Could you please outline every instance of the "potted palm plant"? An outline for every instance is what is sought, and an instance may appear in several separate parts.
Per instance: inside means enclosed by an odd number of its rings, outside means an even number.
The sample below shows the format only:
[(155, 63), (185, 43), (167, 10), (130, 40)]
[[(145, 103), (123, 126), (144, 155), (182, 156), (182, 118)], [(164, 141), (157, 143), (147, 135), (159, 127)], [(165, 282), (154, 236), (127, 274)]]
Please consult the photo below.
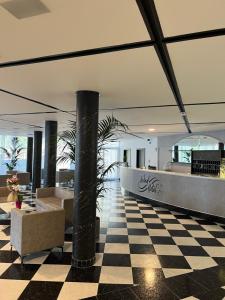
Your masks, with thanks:
[(184, 152), (184, 158), (186, 161), (186, 163), (191, 163), (191, 153), (193, 149), (189, 150)]
[(9, 161), (5, 163), (7, 169), (7, 173), (9, 174), (16, 168), (17, 164), (18, 161), (24, 149), (21, 145), (21, 144), (18, 137), (13, 137), (11, 141), (11, 146), (10, 144), (9, 149), (4, 147), (0, 147), (0, 150), (5, 154)]
[[(112, 172), (114, 168), (119, 166), (121, 162), (116, 161), (106, 167), (104, 161), (103, 156), (103, 152), (105, 147), (108, 143), (112, 143), (118, 141), (119, 134), (124, 133), (131, 134), (127, 125), (121, 122), (113, 116), (106, 116), (103, 120), (99, 121), (98, 126), (98, 136), (97, 159), (97, 180), (96, 193), (97, 209), (100, 210), (98, 198), (103, 197), (104, 193), (107, 189), (105, 185), (106, 178), (110, 172)], [(59, 136), (59, 150), (60, 154), (57, 160), (58, 163), (63, 163), (70, 162), (71, 164), (75, 164), (76, 140), (76, 122), (71, 120), (70, 124), (70, 129), (62, 132)], [(97, 218), (96, 223), (96, 236), (100, 235), (99, 234), (100, 228), (100, 220), (101, 219)]]

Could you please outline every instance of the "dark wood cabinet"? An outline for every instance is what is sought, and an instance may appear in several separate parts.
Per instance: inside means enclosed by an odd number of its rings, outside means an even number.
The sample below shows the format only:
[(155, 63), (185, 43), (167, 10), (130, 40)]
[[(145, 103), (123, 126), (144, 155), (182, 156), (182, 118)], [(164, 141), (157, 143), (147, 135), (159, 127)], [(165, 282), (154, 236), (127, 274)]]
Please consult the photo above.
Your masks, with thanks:
[(201, 150), (197, 151), (193, 150), (192, 152), (191, 167), (191, 173), (194, 174), (210, 175), (215, 176), (219, 175), (220, 171), (220, 168), (221, 160), (224, 156), (224, 151), (222, 150)]

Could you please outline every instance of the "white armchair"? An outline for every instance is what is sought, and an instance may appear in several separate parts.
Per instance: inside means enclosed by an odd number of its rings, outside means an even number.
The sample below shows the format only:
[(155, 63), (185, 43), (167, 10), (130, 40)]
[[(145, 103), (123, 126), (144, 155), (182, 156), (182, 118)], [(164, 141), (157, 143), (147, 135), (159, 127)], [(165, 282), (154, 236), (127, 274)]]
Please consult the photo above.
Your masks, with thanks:
[(49, 249), (56, 247), (61, 247), (63, 251), (64, 239), (65, 215), (64, 209), (51, 210), (47, 211), (32, 211), (28, 213), (24, 210), (16, 209), (11, 210), (11, 231), (10, 235), (11, 251), (13, 246), (19, 254), (21, 258), (21, 263), (23, 263), (23, 257), (29, 254)]

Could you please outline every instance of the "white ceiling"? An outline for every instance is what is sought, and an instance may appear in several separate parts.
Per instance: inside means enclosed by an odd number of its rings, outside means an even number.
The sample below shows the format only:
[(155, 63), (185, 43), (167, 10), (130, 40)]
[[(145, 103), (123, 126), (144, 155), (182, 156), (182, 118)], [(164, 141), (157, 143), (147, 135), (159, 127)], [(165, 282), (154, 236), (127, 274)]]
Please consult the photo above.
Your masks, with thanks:
[[(76, 110), (75, 101), (75, 91), (83, 89), (96, 90), (100, 92), (100, 118), (112, 113), (122, 121), (128, 124), (133, 132), (140, 133), (148, 133), (149, 128), (155, 128), (154, 134), (186, 133), (187, 131), (177, 107), (150, 108), (122, 110), (115, 110), (116, 108), (160, 105), (177, 105), (153, 46), (136, 49), (83, 57), (52, 62), (0, 69), (0, 88), (37, 100), (64, 110), (72, 111)], [(0, 6), (0, 63), (13, 60), (29, 58), (40, 56), (141, 41), (150, 39), (135, 0), (66, 0), (42, 0), (51, 12), (33, 17), (22, 19), (17, 19)], [(170, 44), (168, 48), (184, 104), (206, 102), (225, 101), (225, 87), (224, 83), (225, 73), (225, 36)], [(173, 0), (155, 0), (164, 35), (169, 36), (225, 27), (225, 0), (191, 0), (187, 1)], [(0, 92), (0, 131), (12, 134), (31, 134), (35, 128), (44, 127), (45, 120), (58, 120), (60, 129), (66, 128), (68, 121), (76, 117), (63, 113), (30, 115), (21, 113), (38, 112), (54, 112), (54, 109), (49, 108)], [(198, 106), (185, 106), (190, 123), (225, 121), (223, 114), (224, 105)], [(192, 132), (225, 129), (225, 124), (213, 124), (191, 125)], [(4, 115), (17, 113), (23, 115)], [(23, 124), (29, 124), (34, 126), (28, 126)]]
[(225, 87), (224, 83), (225, 73), (225, 36), (220, 37), (212, 37), (214, 38), (196, 40), (168, 45), (169, 51), (172, 61), (184, 103), (197, 102), (208, 102), (221, 101), (225, 100)]
[[(140, 126), (140, 124), (149, 124), (149, 127), (153, 127), (150, 125), (161, 124), (178, 123), (182, 123), (182, 120), (177, 107), (168, 107), (164, 108), (154, 108), (149, 109), (143, 108), (144, 109), (126, 110), (121, 110), (113, 111), (113, 115), (117, 118), (121, 120), (126, 118), (126, 123), (129, 125), (136, 125)], [(106, 115), (109, 112), (105, 112)]]
[[(17, 19), (6, 10), (0, 6), (0, 28), (1, 44), (0, 55), (1, 61), (5, 61), (52, 54), (114, 45), (150, 39), (149, 36), (135, 1), (131, 0), (64, 0), (41, 0), (51, 12), (29, 18), (23, 19)], [(6, 1), (0, 0), (0, 3)]]
[(155, 0), (156, 7), (159, 17), (162, 28), (165, 36), (171, 36), (184, 34), (193, 32), (197, 32), (220, 28), (225, 28), (225, 0), (167, 0)]
[(207, 105), (205, 106), (201, 106), (200, 108), (197, 106), (187, 106), (186, 109), (187, 113), (189, 116), (189, 120), (194, 123), (199, 122), (203, 123), (204, 122), (225, 122), (225, 117), (224, 113), (225, 105)]
[(144, 48), (85, 57), (86, 58), (80, 58), (41, 64), (29, 65), (21, 67), (0, 69), (0, 77), (1, 87), (35, 99), (38, 99), (48, 104), (53, 105), (65, 110), (75, 110), (75, 91), (83, 89), (89, 89), (99, 91), (101, 95), (100, 108), (112, 108), (139, 105), (175, 104), (173, 96), (166, 79), (153, 47)]

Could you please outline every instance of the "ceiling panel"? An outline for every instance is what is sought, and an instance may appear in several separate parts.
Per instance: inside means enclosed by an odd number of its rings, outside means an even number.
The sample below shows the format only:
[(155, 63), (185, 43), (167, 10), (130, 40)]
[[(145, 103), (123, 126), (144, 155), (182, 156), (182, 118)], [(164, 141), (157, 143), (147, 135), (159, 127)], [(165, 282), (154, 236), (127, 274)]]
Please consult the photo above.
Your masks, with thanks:
[(155, 0), (155, 2), (159, 17), (162, 28), (165, 36), (171, 36), (194, 32), (196, 32), (214, 29), (221, 28), (225, 27), (225, 0), (190, 0), (186, 1), (176, 0), (171, 0), (167, 1), (163, 0)]
[[(178, 125), (154, 125), (154, 127), (155, 131), (149, 131), (149, 126), (134, 126), (136, 127), (130, 126), (130, 130), (134, 133), (138, 135), (144, 133), (149, 135), (150, 136), (156, 136), (172, 134), (177, 133), (183, 133), (181, 134), (187, 133), (187, 131), (185, 125), (181, 124), (176, 124)], [(152, 125), (151, 127), (153, 127)]]
[(146, 48), (124, 51), (117, 53), (111, 53), (80, 58), (35, 65), (29, 65), (21, 67), (0, 69), (0, 80), (2, 88), (30, 97), (60, 108), (64, 110), (75, 110), (75, 91), (85, 89), (96, 90), (100, 92), (100, 108), (112, 108), (149, 105), (175, 104), (175, 101), (153, 47)]
[[(126, 110), (122, 110), (114, 111), (113, 114), (119, 120), (124, 122), (128, 125), (137, 125), (139, 126), (145, 124), (153, 125), (158, 124), (168, 124), (181, 123), (183, 122), (180, 115), (179, 111), (177, 107), (168, 107), (164, 108), (145, 109)], [(100, 117), (104, 117), (104, 115), (110, 115), (113, 113), (109, 111), (110, 112), (102, 112), (100, 113)]]
[(225, 105), (202, 105), (200, 106), (186, 106), (186, 111), (190, 122), (225, 122), (225, 115), (224, 113), (225, 109)]
[[(53, 120), (51, 121), (57, 120), (55, 121), (59, 120), (60, 122), (60, 117), (58, 117), (58, 113), (54, 114), (46, 114), (42, 113), (44, 114), (26, 115), (21, 115), (11, 116), (7, 116), (7, 120), (12, 121), (14, 121), (29, 124), (31, 125), (44, 127), (44, 124), (46, 120)], [(3, 118), (5, 119), (5, 117), (2, 117)], [(1, 115), (0, 117), (1, 118)]]
[[(0, 5), (0, 34), (1, 38), (0, 61), (4, 61), (13, 60), (73, 51), (95, 48), (144, 40), (148, 40), (149, 36), (140, 13), (137, 7), (136, 1), (126, 0), (97, 0), (93, 1), (87, 0), (41, 0), (51, 12), (27, 18), (21, 19), (17, 19), (4, 8)], [(6, 1), (1, 0), (0, 3)]]
[[(173, 133), (186, 133), (187, 130), (181, 118), (177, 107), (167, 107), (165, 108), (159, 108), (127, 110), (123, 111), (123, 110), (114, 111), (113, 114), (116, 118), (128, 125), (130, 130), (135, 133), (146, 133), (150, 135), (158, 135), (164, 133), (164, 134)], [(105, 117), (107, 115), (111, 115), (113, 112), (100, 112), (100, 119)]]
[(193, 134), (194, 133), (199, 132), (197, 133), (208, 131), (225, 130), (225, 124), (216, 124), (212, 125), (214, 124), (209, 125), (205, 124), (199, 124), (201, 125), (197, 124), (199, 125), (193, 125), (191, 126)]
[[(184, 125), (179, 126), (182, 121), (177, 108), (173, 107), (174, 108), (165, 108), (143, 109), (131, 110), (107, 111), (100, 111), (99, 120), (101, 120), (107, 116), (111, 116), (112, 115), (122, 122), (128, 125), (131, 131), (138, 132), (149, 132), (149, 128), (157, 129), (150, 133), (162, 132), (169, 132), (171, 129), (171, 132), (178, 131), (186, 132), (186, 129)], [(42, 126), (44, 129), (44, 124), (46, 120), (55, 120), (59, 122), (59, 131), (68, 128), (69, 122), (76, 119), (74, 117), (63, 113), (49, 114), (42, 113), (44, 114), (28, 115), (7, 116), (7, 120), (16, 122), (29, 124), (35, 126)], [(14, 123), (10, 123), (6, 125), (10, 127), (15, 127)], [(166, 124), (168, 125), (161, 125)]]
[(23, 121), (18, 121), (11, 122), (8, 118), (4, 118), (0, 117), (0, 131), (2, 135), (8, 135), (6, 134), (13, 135), (18, 135), (25, 136), (33, 134), (34, 130), (41, 130), (42, 132), (42, 128), (38, 127), (32, 126)]
[(4, 93), (0, 91), (0, 116), (4, 115), (5, 114), (19, 113), (32, 112), (39, 112), (54, 111), (56, 110), (34, 103), (30, 102), (21, 98), (10, 95), (6, 93)]
[(224, 83), (225, 73), (225, 57), (224, 53), (225, 45), (225, 36), (223, 37), (217, 37), (172, 44), (168, 45), (169, 50), (173, 65), (184, 103), (189, 103), (221, 101), (225, 100), (225, 87)]

